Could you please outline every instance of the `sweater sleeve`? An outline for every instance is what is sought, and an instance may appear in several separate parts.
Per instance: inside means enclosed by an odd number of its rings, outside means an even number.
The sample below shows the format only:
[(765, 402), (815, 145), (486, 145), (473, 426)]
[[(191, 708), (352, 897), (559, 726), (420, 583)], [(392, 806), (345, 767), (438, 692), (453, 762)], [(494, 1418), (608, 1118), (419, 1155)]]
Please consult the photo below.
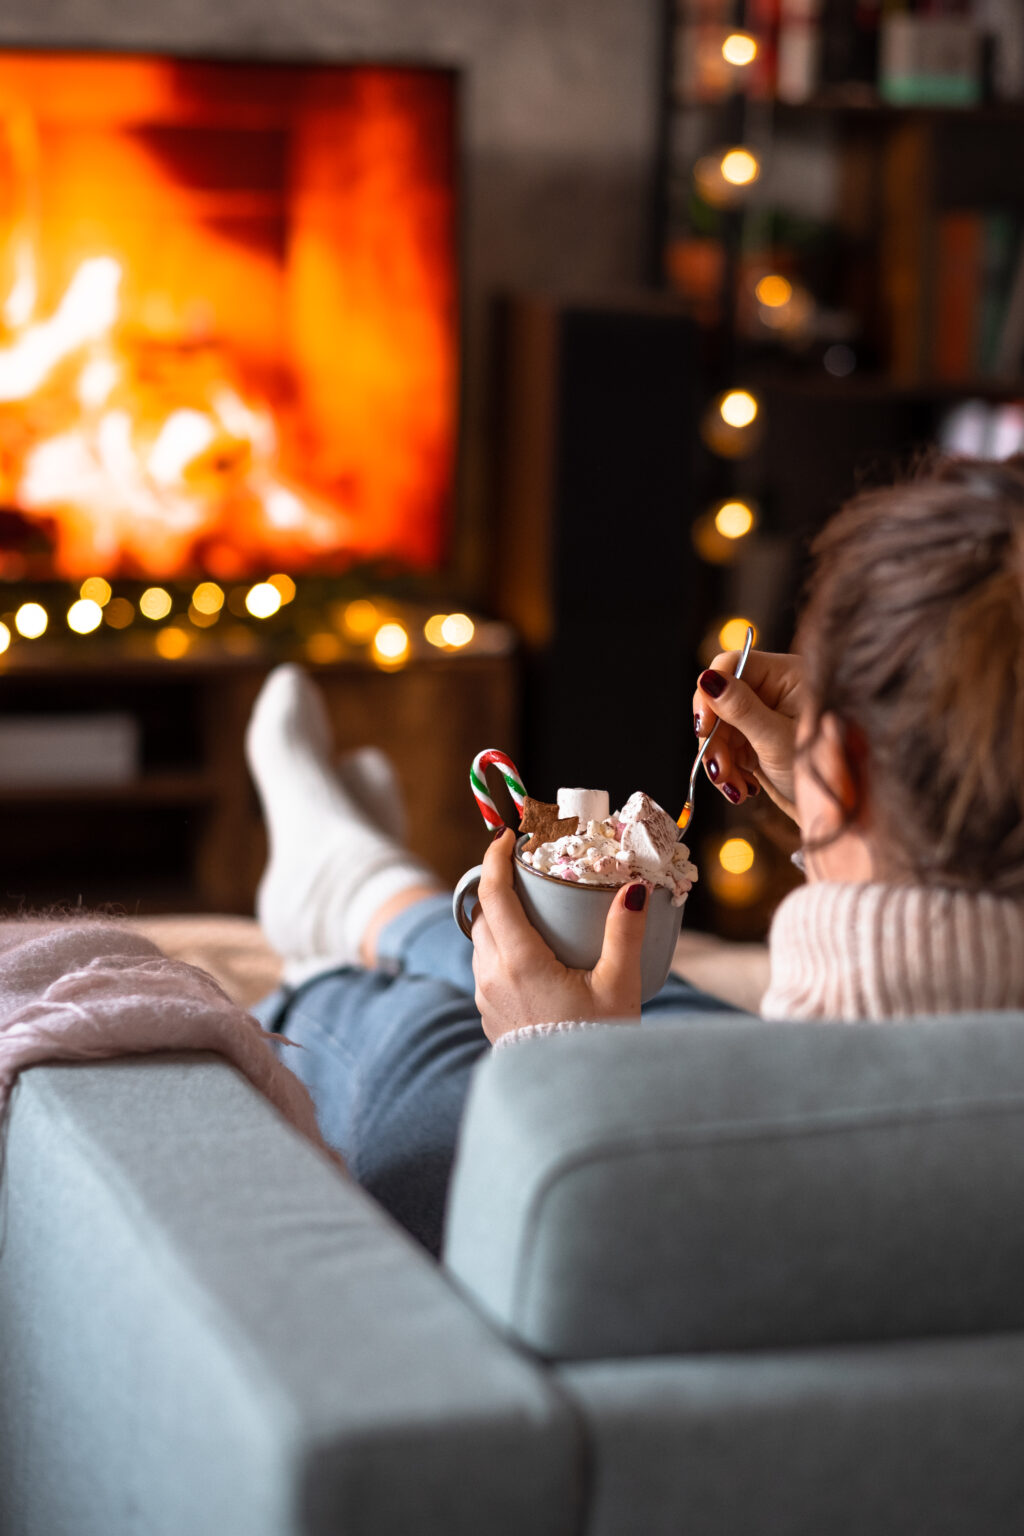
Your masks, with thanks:
[(556, 1034), (594, 1029), (602, 1026), (596, 1021), (564, 1020), (564, 1021), (540, 1023), (527, 1025), (501, 1035), (495, 1043), (494, 1049), (500, 1049), (525, 1040)]

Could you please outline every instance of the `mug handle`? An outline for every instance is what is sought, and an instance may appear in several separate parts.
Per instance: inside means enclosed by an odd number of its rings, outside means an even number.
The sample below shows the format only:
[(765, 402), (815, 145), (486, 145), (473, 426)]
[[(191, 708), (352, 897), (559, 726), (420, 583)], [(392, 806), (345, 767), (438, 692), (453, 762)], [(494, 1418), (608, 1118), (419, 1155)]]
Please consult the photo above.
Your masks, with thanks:
[[(471, 928), (480, 880), (483, 872), (483, 865), (480, 864), (465, 872), (456, 885), (453, 895), (453, 915), (460, 930), (469, 939), (473, 938)], [(470, 909), (467, 913), (467, 905), (471, 903)]]

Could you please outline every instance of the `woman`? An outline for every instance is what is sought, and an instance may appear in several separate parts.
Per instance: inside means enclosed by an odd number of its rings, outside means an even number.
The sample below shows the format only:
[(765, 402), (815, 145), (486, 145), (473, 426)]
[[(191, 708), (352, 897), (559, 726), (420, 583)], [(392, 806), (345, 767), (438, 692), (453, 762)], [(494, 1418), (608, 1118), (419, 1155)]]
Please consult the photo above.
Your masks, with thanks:
[[(801, 831), (808, 884), (784, 899), (771, 926), (771, 979), (760, 1011), (772, 1017), (885, 1020), (922, 1012), (1024, 1007), (1024, 473), (1019, 466), (947, 462), (922, 471), (909, 483), (856, 497), (821, 534), (793, 657), (752, 653), (742, 682), (734, 678), (735, 654), (720, 656), (700, 678), (693, 705), (698, 736), (723, 720), (706, 764), (708, 776), (732, 804), (759, 787), (794, 818)], [(303, 675), (287, 667), (272, 676), (257, 706), (247, 745), (270, 831), (271, 857), (259, 909), (270, 940), (287, 958), (290, 984), (263, 1012), (284, 1034), (307, 1048), (293, 1065), (312, 1091), (324, 1134), (377, 1197), (435, 1253), (439, 1248), (445, 1187), (469, 1075), (486, 1046), (556, 1029), (640, 1018), (639, 954), (646, 918), (643, 886), (623, 887), (611, 908), (600, 962), (589, 974), (562, 967), (526, 920), (512, 887), (512, 834), (500, 833), (486, 853), (472, 953), (450, 919), (449, 897), (371, 812), (374, 795), (391, 805), (386, 763), (366, 753), (335, 773), (321, 707)], [(723, 1006), (673, 977), (643, 1014)]]

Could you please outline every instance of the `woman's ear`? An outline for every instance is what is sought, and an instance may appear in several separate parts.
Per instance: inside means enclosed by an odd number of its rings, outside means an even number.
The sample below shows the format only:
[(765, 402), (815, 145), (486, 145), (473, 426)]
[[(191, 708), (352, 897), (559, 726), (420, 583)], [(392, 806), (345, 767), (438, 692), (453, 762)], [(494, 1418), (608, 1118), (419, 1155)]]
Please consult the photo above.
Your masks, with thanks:
[(866, 737), (859, 728), (841, 721), (833, 712), (824, 714), (807, 748), (803, 771), (798, 772), (798, 813), (807, 849), (808, 867), (818, 879), (862, 880), (873, 878), (873, 861), (869, 845), (870, 801), (868, 790), (868, 754)]

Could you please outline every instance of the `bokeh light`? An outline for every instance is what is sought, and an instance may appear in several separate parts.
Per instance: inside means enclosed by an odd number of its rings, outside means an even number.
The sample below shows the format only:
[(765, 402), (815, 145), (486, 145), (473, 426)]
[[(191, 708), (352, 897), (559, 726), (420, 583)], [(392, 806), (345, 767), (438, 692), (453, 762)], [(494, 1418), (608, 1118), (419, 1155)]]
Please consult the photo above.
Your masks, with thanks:
[(721, 53), (726, 62), (736, 67), (746, 67), (757, 57), (758, 47), (755, 38), (748, 33), (740, 32), (733, 32), (726, 37), (722, 44)]
[(723, 842), (719, 850), (718, 859), (721, 866), (728, 874), (744, 874), (752, 868), (755, 860), (755, 851), (750, 842), (742, 837), (730, 837)]
[(318, 631), (308, 637), (304, 647), (306, 656), (316, 664), (328, 664), (339, 659), (344, 652), (343, 643), (337, 634), (330, 631)]
[(97, 601), (86, 598), (79, 600), (72, 604), (67, 613), (67, 625), (73, 631), (80, 634), (87, 634), (97, 629), (103, 621), (103, 610)]
[(424, 625), (424, 634), (427, 642), (436, 647), (443, 648), (447, 643), (444, 632), (444, 627), (448, 619), (448, 615), (439, 613), (429, 617)]
[(90, 600), (102, 608), (108, 604), (112, 595), (112, 589), (108, 581), (104, 577), (97, 576), (88, 578), (80, 586), (80, 597), (85, 600)]
[(719, 629), (718, 639), (722, 649), (727, 651), (741, 650), (746, 640), (747, 627), (754, 629), (754, 644), (757, 645), (758, 635), (757, 629), (746, 617), (733, 617), (726, 620)]
[(441, 632), (445, 643), (456, 648), (464, 646), (472, 639), (475, 627), (469, 616), (461, 612), (457, 612), (447, 616), (443, 623)]
[(10, 629), (6, 623), (0, 622), (0, 654), (4, 653), (9, 649), (12, 638)]
[(15, 615), (15, 626), (19, 634), (28, 639), (39, 638), (46, 630), (48, 623), (48, 614), (43, 606), (33, 601), (20, 605)]
[(296, 597), (296, 583), (291, 577), (283, 573), (276, 573), (268, 577), (268, 583), (277, 590), (280, 596), (282, 605), (289, 603)]
[(175, 660), (185, 655), (190, 646), (191, 642), (187, 633), (176, 625), (172, 625), (164, 628), (157, 632), (154, 639), (156, 650), (164, 659)]
[(133, 604), (125, 598), (118, 597), (112, 599), (104, 611), (105, 622), (110, 626), (116, 629), (125, 629), (134, 621), (135, 611)]
[(375, 604), (367, 599), (357, 599), (350, 602), (345, 606), (342, 617), (342, 628), (349, 638), (355, 641), (367, 641), (373, 636), (380, 624), (381, 616)]
[(147, 619), (158, 621), (164, 618), (170, 613), (172, 606), (172, 598), (166, 590), (160, 587), (150, 587), (143, 592), (139, 600), (139, 610)]
[(398, 622), (389, 622), (380, 626), (373, 637), (373, 652), (375, 660), (384, 665), (397, 665), (406, 659), (409, 651), (409, 637), (404, 627)]
[(216, 583), (208, 581), (199, 584), (195, 589), (192, 596), (192, 607), (201, 615), (213, 615), (219, 613), (224, 604), (225, 596), (222, 588)]
[(721, 504), (716, 511), (714, 517), (714, 525), (719, 534), (730, 540), (737, 540), (748, 534), (754, 526), (755, 516), (753, 509), (746, 501), (730, 500)]
[(719, 401), (718, 408), (722, 420), (730, 427), (741, 429), (751, 425), (757, 417), (759, 408), (756, 398), (746, 390), (732, 390), (724, 394)]
[(760, 165), (755, 155), (745, 148), (736, 147), (729, 150), (722, 156), (720, 164), (721, 173), (725, 181), (735, 187), (745, 187), (756, 181), (760, 174)]
[(760, 304), (768, 308), (778, 308), (787, 304), (792, 297), (793, 287), (790, 281), (781, 274), (769, 273), (762, 277), (755, 286), (755, 294)]
[(280, 592), (267, 581), (255, 585), (248, 591), (245, 601), (246, 608), (252, 616), (261, 620), (269, 618), (279, 610), (282, 604)]

